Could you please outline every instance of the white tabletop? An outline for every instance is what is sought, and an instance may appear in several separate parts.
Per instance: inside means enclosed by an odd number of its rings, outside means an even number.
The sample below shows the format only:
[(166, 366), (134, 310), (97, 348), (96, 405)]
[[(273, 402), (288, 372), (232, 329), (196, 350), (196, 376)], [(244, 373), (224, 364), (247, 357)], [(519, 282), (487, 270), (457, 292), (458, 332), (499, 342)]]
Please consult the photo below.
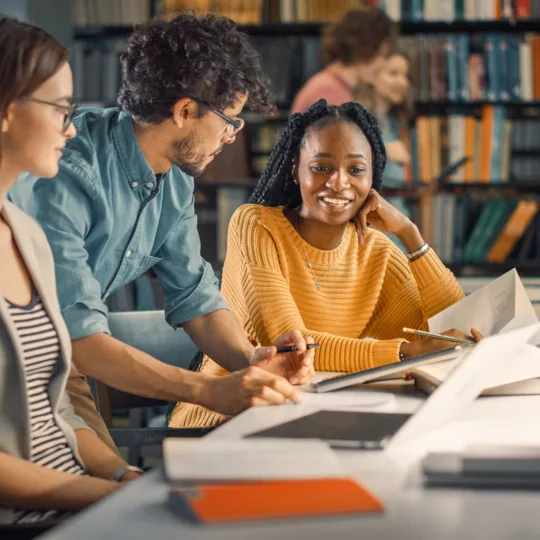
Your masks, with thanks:
[[(342, 538), (389, 539), (527, 539), (540, 537), (540, 498), (538, 492), (423, 488), (418, 461), (429, 449), (458, 449), (469, 443), (483, 443), (540, 444), (540, 423), (538, 419), (540, 396), (479, 398), (458, 421), (408, 446), (401, 455), (390, 456), (383, 452), (355, 451), (339, 451), (339, 458), (346, 473), (355, 478), (382, 500), (385, 506), (384, 514), (252, 523), (222, 526), (202, 526), (191, 522), (181, 515), (172, 513), (166, 506), (167, 487), (161, 471), (152, 472), (94, 507), (81, 513), (42, 538), (59, 540), (109, 538), (132, 540), (143, 539), (210, 539), (261, 540), (278, 538), (285, 540)], [(287, 405), (280, 407), (250, 409), (212, 433), (209, 437), (237, 437), (310, 412), (311, 407)], [(379, 383), (377, 390), (392, 390), (397, 398), (381, 409), (411, 412), (421, 404), (421, 398), (411, 394), (410, 386)]]

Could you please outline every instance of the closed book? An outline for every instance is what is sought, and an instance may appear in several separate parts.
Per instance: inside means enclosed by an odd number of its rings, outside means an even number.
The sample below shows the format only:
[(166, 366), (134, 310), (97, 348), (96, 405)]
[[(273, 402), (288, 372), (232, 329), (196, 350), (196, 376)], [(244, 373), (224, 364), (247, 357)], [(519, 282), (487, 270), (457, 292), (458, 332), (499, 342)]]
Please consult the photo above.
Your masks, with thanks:
[(496, 208), (498, 201), (494, 200), (488, 200), (485, 204), (481, 212), (465, 245), (463, 253), (463, 262), (472, 262), (474, 259), (474, 255), (476, 251), (477, 244), (481, 241), (485, 228)]
[(493, 263), (504, 262), (532, 222), (538, 211), (539, 206), (536, 201), (521, 200), (516, 208), (506, 223), (500, 234), (492, 246), (487, 256), (487, 260)]
[(499, 99), (500, 88), (499, 75), (498, 73), (499, 69), (497, 64), (498, 58), (497, 49), (498, 51), (497, 39), (493, 36), (486, 36), (484, 43), (485, 61), (487, 77), (487, 93), (486, 97), (490, 102)]
[(456, 48), (457, 37), (453, 36), (447, 36), (445, 44), (446, 52), (447, 89), (447, 99), (450, 101), (454, 101), (458, 99), (458, 62)]
[(490, 181), (492, 151), (494, 132), (494, 126), (495, 106), (489, 105), (483, 108), (481, 121), (482, 125), (482, 132), (480, 152), (480, 165), (479, 178), (480, 182), (487, 183)]
[(532, 52), (532, 46), (530, 36), (526, 36), (524, 40), (519, 43), (519, 81), (521, 89), (521, 98), (525, 101), (532, 101), (534, 97), (534, 84)]
[(494, 212), (492, 218), (485, 228), (481, 241), (479, 242), (475, 256), (475, 261), (482, 262), (487, 260), (487, 255), (491, 247), (496, 240), (511, 215), (518, 204), (514, 201), (504, 201), (500, 200), (498, 204), (497, 212)]
[(330, 479), (317, 479), (207, 484), (197, 484), (180, 487), (171, 487), (169, 493), (169, 507), (206, 524), (242, 521), (255, 521), (348, 514), (371, 513), (379, 513), (383, 511), (383, 503), (355, 481), (347, 478), (334, 478)]
[(514, 0), (515, 8), (515, 14), (516, 18), (521, 19), (525, 19), (530, 18), (531, 14), (530, 4), (530, 0)]

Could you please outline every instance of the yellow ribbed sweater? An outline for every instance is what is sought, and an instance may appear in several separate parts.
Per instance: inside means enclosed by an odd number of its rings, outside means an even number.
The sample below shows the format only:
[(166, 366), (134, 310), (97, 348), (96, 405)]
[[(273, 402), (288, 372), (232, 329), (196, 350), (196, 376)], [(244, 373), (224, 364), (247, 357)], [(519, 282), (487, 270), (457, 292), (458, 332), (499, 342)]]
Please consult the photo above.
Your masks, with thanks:
[[(463, 293), (455, 278), (431, 249), (412, 264), (387, 236), (369, 228), (365, 245), (359, 245), (353, 223), (347, 226), (341, 246), (328, 252), (316, 249), (303, 240), (283, 213), (283, 207), (271, 208), (258, 205), (244, 205), (236, 211), (229, 225), (227, 254), (223, 274), (222, 293), (229, 304), (232, 312), (250, 339), (264, 345), (273, 343), (279, 336), (293, 329), (298, 329), (322, 345), (315, 355), (315, 369), (329, 371), (358, 371), (398, 361), (400, 344), (406, 340), (402, 332), (403, 326), (426, 329), (428, 319), (461, 299)], [(184, 405), (182, 414), (177, 408), (175, 426), (189, 419), (189, 425), (207, 425), (210, 420), (203, 408)], [(209, 359), (203, 370), (210, 373), (226, 373)], [(311, 263), (322, 288), (317, 289), (307, 258)]]

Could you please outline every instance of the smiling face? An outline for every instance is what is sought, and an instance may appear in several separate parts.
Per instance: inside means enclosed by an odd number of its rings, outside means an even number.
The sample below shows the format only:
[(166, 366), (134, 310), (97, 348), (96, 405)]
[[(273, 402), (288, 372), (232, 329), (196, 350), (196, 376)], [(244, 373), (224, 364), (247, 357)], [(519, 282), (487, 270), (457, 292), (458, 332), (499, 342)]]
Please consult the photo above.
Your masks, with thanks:
[(372, 186), (372, 152), (370, 144), (359, 127), (351, 123), (332, 123), (322, 127), (308, 130), (294, 171), (295, 179), (299, 184), (303, 203), (301, 213), (303, 217), (316, 220), (326, 224), (336, 226), (345, 224), (356, 216), (367, 197)]
[(383, 67), (374, 79), (373, 84), (375, 91), (387, 100), (393, 105), (399, 105), (405, 100), (410, 86), (409, 73), (409, 62), (405, 57), (399, 54), (392, 54), (386, 61)]

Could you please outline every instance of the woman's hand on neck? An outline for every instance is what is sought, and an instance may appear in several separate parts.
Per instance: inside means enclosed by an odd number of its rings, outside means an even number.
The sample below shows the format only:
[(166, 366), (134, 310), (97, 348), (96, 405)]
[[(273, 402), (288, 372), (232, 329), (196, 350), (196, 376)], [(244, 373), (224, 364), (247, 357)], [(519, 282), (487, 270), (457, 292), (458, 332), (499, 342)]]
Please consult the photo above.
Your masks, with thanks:
[(347, 224), (336, 226), (330, 225), (309, 217), (304, 217), (303, 210), (303, 206), (298, 209), (288, 210), (287, 216), (303, 240), (316, 249), (328, 251), (333, 250), (339, 247), (342, 241), (346, 228)]

